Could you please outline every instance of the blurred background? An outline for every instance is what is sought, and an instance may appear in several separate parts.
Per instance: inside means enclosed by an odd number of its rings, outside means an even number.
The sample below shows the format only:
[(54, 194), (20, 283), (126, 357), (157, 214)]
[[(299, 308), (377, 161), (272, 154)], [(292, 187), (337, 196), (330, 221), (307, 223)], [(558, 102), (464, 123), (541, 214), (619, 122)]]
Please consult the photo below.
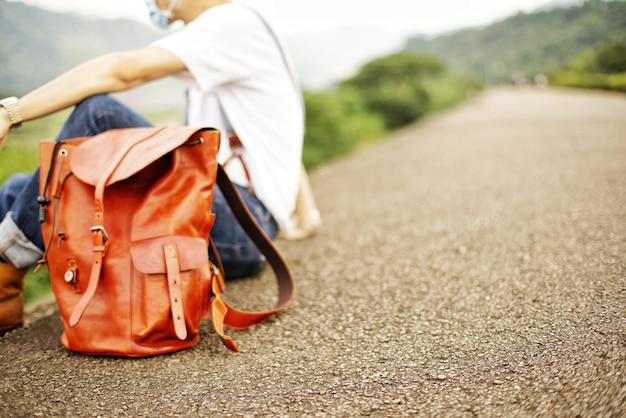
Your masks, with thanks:
[[(466, 100), (488, 86), (505, 84), (526, 87), (566, 86), (626, 92), (626, 0), (441, 0), (437, 1), (393, 0), (235, 0), (258, 8), (273, 22), (291, 50), (305, 94), (307, 113), (307, 131), (303, 158), (306, 166), (311, 169), (348, 153), (361, 145), (383, 138), (389, 133)], [(164, 35), (150, 26), (143, 0), (86, 1), (82, 0), (0, 0), (0, 97), (20, 96), (81, 62), (104, 53), (141, 47)], [(54, 138), (69, 110), (27, 124), (11, 133), (6, 147), (0, 154), (0, 183), (16, 171), (31, 171), (38, 166), (37, 144), (40, 140)], [(173, 80), (164, 80), (122, 94), (118, 97), (142, 113), (155, 124), (183, 124), (185, 86)], [(35, 298), (27, 288), (27, 299)]]
[[(304, 160), (309, 169), (349, 151), (360, 143), (382, 137), (389, 131), (413, 122), (426, 115), (451, 106), (487, 86), (495, 84), (578, 86), (626, 91), (626, 2), (594, 0), (474, 0), (443, 0), (436, 2), (389, 0), (382, 2), (354, 0), (235, 0), (256, 7), (271, 19), (290, 47), (305, 92), (309, 123)], [(0, 94), (20, 96), (80, 62), (107, 52), (140, 47), (164, 35), (150, 26), (144, 1), (110, 0), (103, 2), (76, 0), (0, 0)], [(156, 123), (171, 124), (182, 123), (184, 87), (172, 79), (120, 95), (124, 101), (150, 116)], [(37, 138), (54, 136), (57, 124), (32, 127)], [(31, 136), (31, 129), (22, 129), (14, 134)], [(3, 164), (0, 180), (7, 174)]]

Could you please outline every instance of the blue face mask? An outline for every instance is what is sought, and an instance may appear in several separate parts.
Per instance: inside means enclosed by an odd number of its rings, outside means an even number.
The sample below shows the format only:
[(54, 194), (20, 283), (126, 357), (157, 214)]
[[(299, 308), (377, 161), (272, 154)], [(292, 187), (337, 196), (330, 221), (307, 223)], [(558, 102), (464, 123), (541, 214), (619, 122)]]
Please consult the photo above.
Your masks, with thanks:
[(171, 0), (167, 10), (162, 12), (158, 7), (155, 0), (144, 0), (148, 8), (150, 18), (152, 22), (157, 28), (162, 29), (167, 29), (169, 25), (169, 19), (173, 16), (171, 12), (175, 5), (178, 0)]

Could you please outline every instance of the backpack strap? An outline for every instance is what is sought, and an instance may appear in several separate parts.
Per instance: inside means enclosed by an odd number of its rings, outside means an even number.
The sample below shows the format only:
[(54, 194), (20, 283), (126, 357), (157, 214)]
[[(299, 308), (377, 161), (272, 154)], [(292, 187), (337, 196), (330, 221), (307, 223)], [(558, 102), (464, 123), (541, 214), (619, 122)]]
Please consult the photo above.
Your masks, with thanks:
[(268, 261), (277, 279), (279, 291), (278, 300), (274, 308), (266, 311), (256, 312), (242, 311), (231, 307), (224, 302), (221, 296), (223, 288), (216, 279), (212, 288), (211, 316), (214, 328), (227, 347), (234, 351), (239, 351), (230, 337), (223, 335), (223, 325), (236, 329), (245, 329), (259, 323), (288, 306), (295, 296), (295, 284), (292, 273), (287, 263), (273, 242), (265, 233), (254, 219), (238, 192), (221, 165), (218, 165), (217, 183), (238, 222)]

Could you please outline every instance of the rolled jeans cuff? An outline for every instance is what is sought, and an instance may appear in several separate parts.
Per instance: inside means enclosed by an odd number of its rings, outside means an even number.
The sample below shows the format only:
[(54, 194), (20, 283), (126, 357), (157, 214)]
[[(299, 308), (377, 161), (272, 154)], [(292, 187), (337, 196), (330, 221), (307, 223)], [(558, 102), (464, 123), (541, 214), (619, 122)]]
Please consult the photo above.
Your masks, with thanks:
[(11, 212), (8, 212), (3, 220), (0, 224), (0, 256), (17, 268), (26, 268), (34, 265), (40, 260), (43, 255), (43, 251), (30, 241), (16, 225), (11, 216)]

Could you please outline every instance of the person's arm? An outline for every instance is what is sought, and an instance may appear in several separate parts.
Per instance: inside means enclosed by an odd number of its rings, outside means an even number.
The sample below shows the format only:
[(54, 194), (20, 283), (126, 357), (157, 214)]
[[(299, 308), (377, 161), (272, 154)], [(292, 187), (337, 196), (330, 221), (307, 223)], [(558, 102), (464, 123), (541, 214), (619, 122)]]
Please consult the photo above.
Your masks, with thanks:
[[(18, 106), (24, 122), (42, 117), (74, 105), (88, 97), (97, 94), (124, 91), (150, 81), (186, 70), (184, 63), (169, 51), (157, 47), (149, 46), (142, 49), (133, 51), (108, 54), (87, 62), (72, 69), (50, 82), (20, 98)], [(8, 132), (12, 125), (7, 113), (4, 109), (0, 109), (0, 150), (4, 144)]]

